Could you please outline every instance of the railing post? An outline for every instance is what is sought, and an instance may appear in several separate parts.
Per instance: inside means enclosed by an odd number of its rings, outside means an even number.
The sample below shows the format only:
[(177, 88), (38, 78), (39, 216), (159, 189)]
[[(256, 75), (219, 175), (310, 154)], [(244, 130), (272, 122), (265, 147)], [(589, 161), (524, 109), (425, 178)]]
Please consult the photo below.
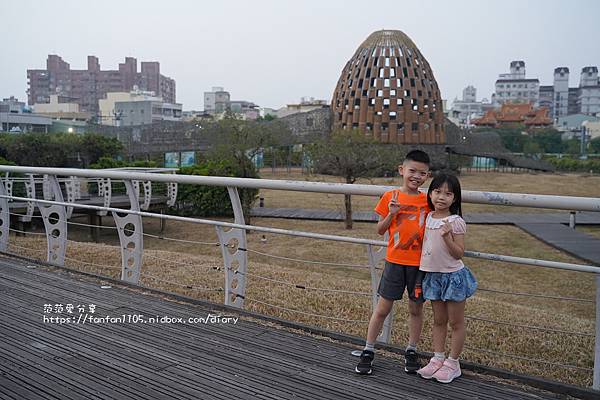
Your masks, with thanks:
[(600, 390), (600, 274), (595, 274), (596, 284), (596, 305), (595, 314), (595, 350), (594, 363), (593, 380), (593, 384), (592, 388), (596, 390)]
[[(247, 264), (247, 250), (246, 231), (242, 229), (231, 229), (225, 232), (222, 227), (215, 226), (222, 251), (225, 271), (225, 305), (229, 305), (240, 308), (244, 308)], [(232, 187), (227, 187), (232, 205), (236, 224), (245, 224), (240, 198), (236, 188)], [(237, 241), (237, 247), (234, 252), (230, 251), (233, 246), (234, 241)], [(233, 269), (233, 263), (237, 262), (239, 268)]]
[(571, 211), (570, 213), (569, 226), (571, 229), (575, 229), (576, 225), (576, 213), (575, 211)]
[(43, 197), (41, 197), (45, 200), (50, 200), (52, 196), (51, 193), (51, 185), (49, 180), (48, 175), (43, 175), (42, 186), (42, 191)]
[(167, 189), (168, 197), (167, 204), (169, 207), (173, 207), (176, 203), (178, 187), (178, 184), (174, 182), (169, 182), (167, 185)]
[[(47, 253), (47, 259), (48, 263), (61, 266), (64, 266), (67, 240), (67, 218), (66, 207), (61, 205), (44, 205), (38, 202), (38, 206), (43, 219), (46, 232), (48, 252)], [(64, 202), (58, 179), (55, 175), (44, 175), (44, 183), (46, 186), (45, 196), (49, 198), (46, 200), (54, 200), (58, 202)]]
[(143, 210), (148, 210), (151, 204), (152, 192), (152, 182), (150, 181), (145, 181), (143, 182), (142, 182), (144, 190), (144, 201), (140, 208)]
[[(29, 198), (34, 199), (36, 198), (35, 179), (33, 174), (28, 174), (28, 179), (23, 183), (25, 184), (26, 196)], [(35, 209), (35, 203), (29, 200), (27, 203), (26, 213), (24, 216), (20, 217), (23, 222), (31, 222)]]
[(136, 194), (136, 196), (139, 200), (140, 192), (139, 181), (137, 180), (132, 180), (132, 184)]
[[(6, 193), (8, 196), (12, 196), (13, 188), (13, 181), (10, 179), (9, 174), (10, 173), (6, 172), (5, 177), (5, 189)], [(11, 201), (9, 198), (8, 201)]]
[[(5, 252), (8, 250), (9, 237), (10, 219), (10, 215), (8, 199), (3, 197), (0, 200), (0, 251)], [(7, 194), (5, 187), (0, 179), (0, 195), (6, 196)]]
[[(374, 250), (372, 245), (368, 245), (367, 249), (368, 253), (369, 265), (371, 278), (372, 298), (372, 311), (374, 311), (380, 296), (377, 294), (378, 284), (381, 276), (377, 273), (376, 266), (385, 258), (386, 252), (386, 248), (382, 247), (378, 250)], [(377, 341), (385, 343), (389, 343), (390, 341), (393, 321), (393, 307), (388, 316), (386, 317), (382, 331), (377, 338)], [(387, 239), (387, 232), (386, 237)]]
[[(102, 178), (98, 180), (99, 195), (103, 197), (103, 207), (110, 207), (112, 194), (112, 184), (110, 178)], [(107, 215), (107, 211), (98, 211), (98, 215), (103, 216)]]
[[(76, 201), (76, 190), (75, 181), (76, 177), (72, 176), (70, 176), (65, 182), (65, 186), (67, 197), (67, 202), (71, 203), (75, 203)], [(67, 219), (70, 219), (72, 215), (74, 207), (67, 207)]]
[[(122, 261), (122, 269), (121, 280), (131, 283), (138, 284), (140, 276), (143, 252), (143, 225), (141, 216), (133, 214), (126, 214), (120, 217), (119, 213), (112, 212), (117, 227), (120, 241)], [(132, 183), (129, 179), (124, 181), (130, 202), (130, 209), (133, 211), (140, 211), (139, 201)]]

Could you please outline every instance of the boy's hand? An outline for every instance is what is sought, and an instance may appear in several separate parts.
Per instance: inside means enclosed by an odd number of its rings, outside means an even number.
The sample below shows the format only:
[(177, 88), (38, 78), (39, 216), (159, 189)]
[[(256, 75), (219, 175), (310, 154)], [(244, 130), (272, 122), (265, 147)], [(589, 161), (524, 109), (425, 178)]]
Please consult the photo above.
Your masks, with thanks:
[(392, 197), (391, 200), (388, 204), (389, 212), (392, 216), (395, 216), (400, 210), (400, 205), (398, 202), (398, 193), (399, 192), (395, 191), (392, 193)]
[(443, 224), (441, 228), (441, 232), (442, 236), (446, 236), (448, 234), (452, 232), (452, 226), (450, 222), (446, 219), (442, 220)]

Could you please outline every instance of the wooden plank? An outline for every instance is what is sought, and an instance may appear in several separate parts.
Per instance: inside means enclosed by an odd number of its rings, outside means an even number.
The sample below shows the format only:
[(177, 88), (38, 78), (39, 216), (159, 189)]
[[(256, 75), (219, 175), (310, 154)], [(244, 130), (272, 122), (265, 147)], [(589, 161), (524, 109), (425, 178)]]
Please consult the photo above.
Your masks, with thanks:
[(100, 300), (97, 313), (160, 315), (185, 318), (207, 315), (212, 307), (171, 302), (123, 288), (101, 289), (97, 281), (86, 278), (74, 278), (68, 274), (26, 268), (20, 261), (0, 260), (0, 299), (6, 306), (0, 309), (1, 320), (15, 319), (15, 323), (0, 325), (0, 376), (7, 383), (0, 391), (4, 395), (20, 398), (101, 398), (146, 399), (171, 398), (194, 399), (224, 399), (239, 398), (272, 400), (277, 399), (427, 399), (431, 398), (482, 399), (526, 399), (551, 398), (546, 394), (530, 394), (510, 386), (482, 381), (472, 376), (465, 376), (440, 392), (440, 385), (405, 374), (400, 361), (377, 356), (375, 376), (358, 376), (352, 371), (358, 359), (350, 355), (351, 346), (341, 343), (333, 343), (244, 320), (235, 325), (173, 324), (107, 324), (61, 325), (45, 324), (41, 321), (44, 301), (60, 301), (71, 296), (84, 303)]

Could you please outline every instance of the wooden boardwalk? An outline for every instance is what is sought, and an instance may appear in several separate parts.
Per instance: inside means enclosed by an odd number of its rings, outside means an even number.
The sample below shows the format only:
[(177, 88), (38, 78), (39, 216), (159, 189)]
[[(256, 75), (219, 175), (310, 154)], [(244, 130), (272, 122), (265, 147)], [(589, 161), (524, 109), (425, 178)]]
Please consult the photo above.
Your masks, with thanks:
[[(570, 216), (568, 212), (562, 213), (533, 213), (529, 214), (509, 213), (472, 213), (464, 216), (465, 221), (469, 224), (510, 224), (518, 227), (542, 241), (556, 248), (600, 267), (600, 240), (593, 236), (568, 227)], [(251, 216), (261, 217), (318, 220), (343, 220), (342, 212), (333, 210), (278, 208), (253, 208)], [(600, 225), (600, 212), (577, 212), (576, 217), (576, 225)], [(374, 222), (378, 220), (378, 216), (373, 212), (353, 212), (353, 220), (359, 222)]]
[[(99, 280), (61, 271), (51, 272), (1, 255), (0, 260), (0, 367), (0, 399), (11, 399), (302, 399), (546, 399), (563, 397), (551, 393), (494, 382), (468, 372), (449, 386), (405, 374), (399, 361), (381, 356), (377, 357), (374, 376), (359, 376), (352, 371), (358, 359), (349, 355), (354, 346), (290, 332), (272, 324), (261, 324), (247, 319), (225, 324), (181, 323), (174, 324), (110, 323), (60, 324), (44, 322), (44, 317), (70, 316), (64, 310), (61, 314), (45, 312), (44, 305), (75, 305), (74, 320), (85, 314), (99, 317), (143, 314), (145, 318), (156, 316), (175, 318), (205, 317), (209, 314), (222, 315), (217, 305), (174, 302), (141, 290), (114, 287), (102, 288)], [(78, 304), (86, 307), (85, 313), (79, 313)], [(88, 312), (91, 304), (96, 305), (94, 314)]]

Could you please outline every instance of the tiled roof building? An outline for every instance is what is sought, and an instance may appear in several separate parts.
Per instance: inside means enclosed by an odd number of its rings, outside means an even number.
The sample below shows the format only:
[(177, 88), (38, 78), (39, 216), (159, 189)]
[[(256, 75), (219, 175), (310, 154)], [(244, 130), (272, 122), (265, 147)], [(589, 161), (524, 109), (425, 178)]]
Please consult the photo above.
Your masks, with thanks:
[(539, 127), (550, 126), (553, 122), (549, 115), (548, 109), (544, 107), (534, 109), (531, 103), (504, 103), (500, 109), (488, 110), (483, 117), (472, 121), (473, 124), (479, 126), (498, 127), (523, 124), (529, 127)]

